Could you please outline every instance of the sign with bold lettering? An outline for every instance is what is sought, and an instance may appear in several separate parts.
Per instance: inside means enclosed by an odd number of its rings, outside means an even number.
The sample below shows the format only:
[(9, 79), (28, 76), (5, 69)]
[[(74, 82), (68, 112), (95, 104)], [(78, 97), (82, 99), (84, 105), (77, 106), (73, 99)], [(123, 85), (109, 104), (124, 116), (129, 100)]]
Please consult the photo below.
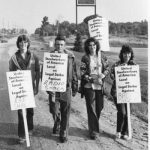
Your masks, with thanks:
[(65, 92), (66, 90), (67, 71), (68, 54), (54, 53), (44, 53), (44, 61), (43, 69), (42, 86), (42, 90), (48, 91), (61, 92)]
[(95, 0), (77, 0), (77, 5), (96, 5), (96, 4)]
[(98, 16), (93, 19), (90, 19), (88, 22), (88, 26), (90, 37), (93, 37), (99, 41), (100, 45), (102, 51), (109, 51), (109, 41), (108, 26), (108, 22), (105, 18)]
[(35, 107), (35, 101), (33, 91), (32, 81), (31, 76), (31, 72), (30, 70), (27, 70), (23, 71), (14, 71), (8, 72), (6, 73), (7, 77), (8, 88), (9, 92), (9, 96), (10, 100), (11, 110), (16, 110), (20, 109), (31, 108)]
[(125, 66), (121, 66), (115, 67), (116, 86), (117, 94), (117, 103), (141, 103), (141, 95), (140, 84), (139, 67), (138, 65), (133, 65), (131, 66), (127, 65)]

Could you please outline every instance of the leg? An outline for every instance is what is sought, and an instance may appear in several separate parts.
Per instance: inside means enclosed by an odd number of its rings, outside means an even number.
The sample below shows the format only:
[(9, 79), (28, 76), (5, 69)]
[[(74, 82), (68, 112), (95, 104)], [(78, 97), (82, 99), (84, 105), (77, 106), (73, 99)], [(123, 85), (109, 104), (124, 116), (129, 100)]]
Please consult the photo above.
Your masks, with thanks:
[(52, 95), (49, 94), (49, 105), (50, 113), (52, 114), (54, 122), (53, 131), (54, 135), (55, 134), (59, 131), (60, 123), (60, 105), (58, 100), (55, 101), (57, 102), (53, 102), (52, 99)]
[(128, 135), (128, 123), (127, 110), (127, 104), (124, 104), (125, 110), (126, 114), (125, 112), (124, 118), (124, 122), (122, 130), (122, 135)]
[(99, 133), (99, 120), (98, 120), (95, 108), (95, 91), (91, 89), (86, 88), (85, 91), (86, 95), (85, 96), (87, 111), (88, 119), (88, 124), (90, 136), (96, 133)]
[(70, 108), (71, 109), (70, 105), (71, 104), (65, 101), (61, 101), (61, 105), (60, 103), (61, 107), (61, 120), (60, 127), (61, 125), (60, 130), (60, 136), (65, 137), (67, 137), (68, 136), (69, 124)]
[(102, 90), (98, 90), (94, 91), (96, 92), (96, 100), (95, 98), (96, 102), (96, 112), (98, 120), (99, 120), (100, 116), (102, 110), (104, 105), (104, 101), (103, 97)]
[(125, 104), (117, 104), (117, 100), (115, 97), (114, 100), (116, 105), (117, 111), (117, 132), (121, 132), (122, 133), (123, 128), (125, 119), (127, 114), (126, 113), (126, 109)]
[(29, 131), (33, 130), (33, 118), (34, 112), (33, 108), (28, 108), (26, 109), (27, 113), (27, 119), (28, 129)]
[(24, 125), (23, 118), (23, 114), (22, 110), (18, 110), (18, 136), (24, 138), (25, 136)]
[(71, 89), (69, 88), (68, 87), (66, 91), (62, 96), (62, 98), (64, 99), (60, 100), (60, 106), (61, 116), (60, 131), (60, 141), (62, 142), (66, 142), (67, 140), (68, 133), (69, 127), (69, 120), (71, 105)]

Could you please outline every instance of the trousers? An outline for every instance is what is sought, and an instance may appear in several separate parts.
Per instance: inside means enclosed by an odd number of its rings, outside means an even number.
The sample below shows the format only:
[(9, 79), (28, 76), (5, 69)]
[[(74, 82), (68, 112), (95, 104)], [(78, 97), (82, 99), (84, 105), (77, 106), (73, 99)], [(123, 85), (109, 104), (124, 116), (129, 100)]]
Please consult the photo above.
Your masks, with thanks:
[[(23, 118), (23, 114), (22, 110), (18, 110), (18, 136), (21, 137), (25, 137), (25, 132)], [(33, 118), (34, 112), (33, 108), (27, 108), (26, 111), (27, 123), (29, 132), (31, 130), (33, 130)]]
[(88, 119), (88, 123), (89, 133), (91, 134), (95, 133), (99, 133), (99, 121), (101, 112), (103, 108), (104, 103), (102, 90), (94, 90), (91, 88), (85, 88), (85, 96), (86, 104)]
[(69, 120), (71, 107), (71, 95), (67, 97), (70, 97), (69, 99), (65, 100), (65, 101), (60, 99), (56, 99), (54, 103), (52, 100), (52, 96), (53, 95), (49, 94), (49, 103), (50, 113), (52, 114), (54, 121), (54, 125), (58, 124), (59, 126), (60, 124), (60, 133), (59, 133), (61, 137), (66, 137), (68, 136), (69, 124)]

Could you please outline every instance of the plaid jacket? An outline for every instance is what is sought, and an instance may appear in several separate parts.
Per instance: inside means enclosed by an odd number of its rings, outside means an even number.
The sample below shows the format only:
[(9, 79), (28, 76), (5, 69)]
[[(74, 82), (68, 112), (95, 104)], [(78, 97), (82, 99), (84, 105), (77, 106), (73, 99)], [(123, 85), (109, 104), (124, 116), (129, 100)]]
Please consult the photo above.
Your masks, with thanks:
[[(89, 82), (91, 81), (87, 80), (88, 79), (84, 77), (87, 76), (91, 77), (89, 76), (91, 76), (90, 65), (90, 57), (88, 55), (84, 55), (81, 60), (80, 72), (81, 74), (81, 83), (80, 88), (81, 98), (85, 97), (84, 96), (84, 85)], [(105, 53), (101, 52), (101, 58), (102, 68), (102, 72), (106, 77), (109, 73), (109, 66), (107, 58), (104, 54)], [(103, 84), (102, 86), (102, 92), (103, 90)]]

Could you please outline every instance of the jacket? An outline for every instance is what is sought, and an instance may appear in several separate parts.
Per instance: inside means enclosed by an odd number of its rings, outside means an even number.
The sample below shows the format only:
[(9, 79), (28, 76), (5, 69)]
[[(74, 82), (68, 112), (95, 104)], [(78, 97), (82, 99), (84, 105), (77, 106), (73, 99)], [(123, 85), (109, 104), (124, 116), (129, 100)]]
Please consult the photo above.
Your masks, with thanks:
[[(86, 76), (90, 77), (91, 76), (90, 65), (90, 57), (86, 54), (82, 57), (81, 62), (80, 70), (81, 74), (81, 78), (80, 91), (79, 91), (81, 94), (81, 98), (83, 98), (85, 94), (84, 91), (84, 87), (86, 83), (90, 82), (92, 82), (88, 80), (84, 77)], [(101, 60), (102, 68), (102, 72), (105, 76), (106, 77), (109, 73), (109, 66), (107, 58), (104, 54), (105, 53), (101, 52)], [(103, 83), (102, 85), (102, 92), (103, 90)], [(103, 81), (104, 83), (104, 78)]]
[(37, 56), (35, 54), (28, 52), (28, 57), (26, 62), (23, 60), (20, 54), (19, 50), (10, 58), (9, 63), (9, 69), (10, 71), (25, 70), (31, 70), (31, 74), (32, 78), (33, 89), (35, 88), (35, 84), (36, 76), (38, 73), (40, 76), (40, 69), (39, 60)]

